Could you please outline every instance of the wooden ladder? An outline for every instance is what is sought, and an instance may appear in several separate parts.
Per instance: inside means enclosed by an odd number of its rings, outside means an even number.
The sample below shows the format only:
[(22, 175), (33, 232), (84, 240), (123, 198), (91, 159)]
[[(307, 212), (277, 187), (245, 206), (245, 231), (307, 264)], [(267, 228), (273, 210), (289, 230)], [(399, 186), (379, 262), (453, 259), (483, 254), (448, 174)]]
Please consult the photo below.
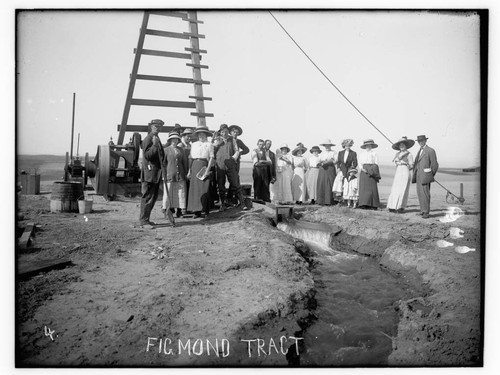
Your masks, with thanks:
[[(129, 125), (128, 121), (131, 105), (142, 106), (169, 107), (194, 109), (197, 111), (189, 113), (197, 118), (197, 126), (206, 126), (206, 117), (213, 117), (213, 114), (205, 112), (204, 101), (213, 100), (203, 95), (203, 85), (211, 82), (203, 81), (201, 75), (201, 69), (208, 69), (208, 65), (201, 65), (201, 54), (208, 52), (199, 48), (199, 39), (206, 37), (198, 33), (198, 24), (204, 23), (198, 19), (196, 11), (145, 11), (140, 32), (137, 48), (134, 50), (135, 56), (125, 105), (121, 123), (118, 127), (119, 135), (117, 144), (122, 145), (126, 132), (147, 132), (148, 125)], [(193, 101), (156, 100), (133, 98), (136, 80), (143, 80), (165, 82), (188, 83), (194, 85), (194, 95), (189, 97)], [(138, 72), (142, 54), (167, 58), (184, 59), (191, 60), (185, 65), (192, 68), (192, 78), (187, 78), (140, 74)], [(185, 53), (144, 49), (144, 42), (147, 35), (189, 40), (189, 47), (184, 48)], [(189, 24), (188, 32), (176, 32), (148, 29), (150, 15), (181, 18)], [(161, 132), (169, 132), (173, 130), (174, 126), (163, 126)]]

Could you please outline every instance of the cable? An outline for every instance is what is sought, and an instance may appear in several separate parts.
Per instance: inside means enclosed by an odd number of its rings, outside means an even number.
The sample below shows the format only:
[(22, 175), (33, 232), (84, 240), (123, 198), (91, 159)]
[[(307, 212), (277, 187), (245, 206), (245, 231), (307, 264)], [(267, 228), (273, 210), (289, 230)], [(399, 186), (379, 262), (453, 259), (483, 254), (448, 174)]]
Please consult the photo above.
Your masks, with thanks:
[(328, 77), (317, 65), (309, 56), (300, 46), (276, 18), (270, 10), (269, 12), (270, 14), (282, 29), (300, 50), (316, 68), (328, 81), (340, 94), (354, 109), (369, 123), (386, 139), (392, 144), (394, 143), (372, 123), (346, 96)]

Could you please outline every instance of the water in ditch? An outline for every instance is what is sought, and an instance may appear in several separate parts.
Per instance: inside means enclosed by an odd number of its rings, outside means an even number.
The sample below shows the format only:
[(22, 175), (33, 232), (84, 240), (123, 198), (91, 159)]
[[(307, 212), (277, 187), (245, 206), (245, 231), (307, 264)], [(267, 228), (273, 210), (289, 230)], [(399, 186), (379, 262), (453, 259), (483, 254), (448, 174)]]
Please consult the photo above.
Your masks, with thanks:
[(317, 263), (312, 271), (315, 282), (317, 305), (316, 313), (317, 319), (303, 334), (305, 349), (300, 356), (300, 366), (387, 366), (388, 355), (393, 351), (392, 337), (396, 336), (398, 319), (397, 301), (411, 298), (420, 295), (418, 290), (403, 279), (384, 270), (374, 258), (343, 252), (339, 249), (333, 249), (328, 246), (332, 234), (327, 225), (294, 221), (278, 224), (278, 228), (296, 238), (302, 239), (315, 254)]

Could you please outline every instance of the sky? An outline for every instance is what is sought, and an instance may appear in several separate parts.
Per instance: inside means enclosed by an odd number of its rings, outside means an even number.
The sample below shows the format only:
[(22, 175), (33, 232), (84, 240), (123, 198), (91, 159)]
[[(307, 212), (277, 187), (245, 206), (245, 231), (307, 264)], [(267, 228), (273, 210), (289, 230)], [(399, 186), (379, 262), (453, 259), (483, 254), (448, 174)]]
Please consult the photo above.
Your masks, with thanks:
[[(480, 165), (479, 16), (464, 12), (382, 11), (274, 10), (273, 14), (334, 85), (393, 143), (403, 136), (413, 139), (422, 134), (429, 138), (428, 144), (435, 149), (441, 166), (461, 168)], [(341, 150), (340, 142), (346, 138), (354, 139), (354, 151), (365, 141), (372, 138), (378, 145), (380, 164), (390, 164), (394, 154), (391, 143), (364, 119), (315, 67), (289, 38), (267, 11), (208, 11), (198, 11), (199, 32), (207, 37), (200, 40), (200, 48), (207, 50), (201, 62), (210, 68), (202, 71), (202, 78), (211, 82), (203, 87), (204, 95), (214, 99), (205, 103), (205, 111), (215, 115), (206, 121), (210, 129), (217, 130), (222, 123), (237, 124), (243, 128), (242, 140), (253, 150), (259, 138), (272, 140), (274, 149), (286, 142), (292, 150), (299, 141), (309, 148), (330, 139)], [(75, 130), (73, 155), (77, 153), (78, 134), (80, 134), (79, 155), (95, 155), (98, 146), (118, 137), (117, 125), (121, 122), (143, 11), (22, 11), (17, 17), (17, 154), (63, 154), (70, 151), (73, 98), (75, 92)], [(145, 124), (154, 118), (161, 118), (168, 125), (196, 126), (196, 118), (189, 115), (190, 109), (180, 109), (132, 106), (128, 124)], [(146, 82), (137, 82), (134, 98), (186, 101), (193, 92), (192, 84)], [(139, 73), (191, 78), (192, 70), (184, 65), (187, 60), (142, 56)], [(145, 48), (182, 52), (188, 41), (146, 36)], [(187, 31), (185, 22), (169, 17), (151, 16), (149, 27), (169, 31)], [(133, 133), (126, 133), (126, 142)]]

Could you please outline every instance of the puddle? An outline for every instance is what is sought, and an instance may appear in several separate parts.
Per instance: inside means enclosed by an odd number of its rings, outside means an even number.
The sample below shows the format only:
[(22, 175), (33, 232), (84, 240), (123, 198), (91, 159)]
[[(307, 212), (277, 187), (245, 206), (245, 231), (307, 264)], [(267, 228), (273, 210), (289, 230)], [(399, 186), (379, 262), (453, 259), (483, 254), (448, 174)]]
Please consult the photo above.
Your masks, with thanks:
[(312, 271), (315, 282), (317, 306), (315, 313), (318, 318), (303, 334), (305, 349), (300, 358), (300, 366), (386, 366), (388, 357), (393, 350), (391, 337), (396, 336), (398, 319), (397, 302), (421, 295), (402, 279), (381, 268), (375, 258), (359, 255), (330, 248), (332, 232), (324, 224), (304, 223), (296, 221), (277, 224), (278, 229), (304, 241), (315, 255), (316, 265)]

